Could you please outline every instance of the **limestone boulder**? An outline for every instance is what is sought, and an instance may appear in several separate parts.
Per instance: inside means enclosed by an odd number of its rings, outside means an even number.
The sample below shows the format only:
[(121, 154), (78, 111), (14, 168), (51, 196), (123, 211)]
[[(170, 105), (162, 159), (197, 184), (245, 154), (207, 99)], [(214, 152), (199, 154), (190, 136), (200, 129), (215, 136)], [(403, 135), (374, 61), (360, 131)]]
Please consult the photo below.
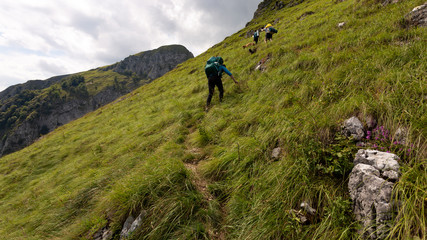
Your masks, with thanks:
[(353, 209), (356, 219), (362, 223), (363, 227), (360, 232), (364, 239), (384, 239), (390, 228), (388, 222), (392, 217), (394, 203), (391, 201), (394, 182), (398, 180), (400, 174), (399, 169), (398, 156), (391, 153), (381, 152), (374, 150), (362, 150), (358, 151), (354, 160), (355, 166), (351, 172), (348, 185), (351, 199), (353, 200)]
[(345, 136), (349, 137), (353, 137), (354, 140), (359, 141), (365, 136), (363, 124), (362, 123), (357, 117), (353, 116), (345, 121), (342, 127), (342, 132)]

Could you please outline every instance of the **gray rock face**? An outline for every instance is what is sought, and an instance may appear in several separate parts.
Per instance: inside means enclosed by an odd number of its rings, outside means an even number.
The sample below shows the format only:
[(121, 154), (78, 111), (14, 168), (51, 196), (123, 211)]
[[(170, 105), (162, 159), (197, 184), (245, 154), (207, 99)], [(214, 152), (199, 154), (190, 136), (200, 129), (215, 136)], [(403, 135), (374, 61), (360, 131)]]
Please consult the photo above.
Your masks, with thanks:
[(126, 58), (120, 62), (109, 67), (105, 70), (113, 69), (112, 70), (119, 73), (124, 74), (131, 72), (148, 79), (155, 79), (163, 75), (168, 72), (174, 68), (179, 64), (195, 56), (184, 47), (180, 45), (172, 45), (170, 46), (164, 46), (159, 48), (155, 50), (147, 51), (140, 54), (130, 56)]
[(376, 151), (377, 150), (362, 150), (358, 151), (354, 160), (355, 166), (351, 172), (348, 186), (353, 204), (354, 212), (356, 219), (360, 221), (364, 227), (361, 231), (365, 239), (383, 239), (386, 235), (390, 227), (387, 222), (392, 216), (392, 210), (393, 204), (391, 200), (393, 185), (393, 181), (397, 181), (399, 176), (399, 165), (397, 161), (399, 158), (395, 154)]
[(349, 137), (351, 136), (357, 141), (361, 141), (364, 136), (364, 129), (363, 125), (360, 120), (356, 117), (352, 117), (349, 119), (347, 119), (342, 127), (342, 132), (345, 136)]
[(112, 239), (113, 233), (110, 229), (106, 228), (103, 228), (101, 229), (93, 235), (93, 239), (96, 240), (108, 240)]
[(426, 27), (427, 25), (427, 2), (424, 4), (414, 8), (410, 13), (405, 16), (405, 20), (407, 21), (409, 25), (413, 26), (417, 26)]
[(120, 235), (120, 239), (127, 239), (134, 231), (140, 227), (142, 223), (142, 219), (146, 214), (145, 210), (144, 212), (143, 210), (136, 219), (132, 217), (132, 215), (129, 216), (125, 222), (121, 232)]
[[(266, 11), (270, 11), (275, 10), (277, 11), (283, 9), (281, 8), (289, 7), (287, 8), (293, 7), (302, 3), (305, 0), (298, 0), (284, 1), (287, 3), (285, 3), (282, 1), (264, 0), (259, 4), (257, 9), (254, 14), (254, 19), (259, 17), (263, 15)], [(274, 5), (273, 3), (274, 1)]]
[[(380, 171), (381, 175), (381, 177), (385, 177), (383, 174), (386, 172), (390, 172), (390, 171), (394, 172), (399, 173), (399, 168), (400, 166), (398, 162), (399, 158), (397, 155), (390, 153), (377, 151), (375, 150), (364, 150), (362, 149), (358, 151), (354, 160), (354, 164), (364, 164), (372, 166), (376, 169)], [(393, 180), (398, 180), (396, 179), (390, 179)]]

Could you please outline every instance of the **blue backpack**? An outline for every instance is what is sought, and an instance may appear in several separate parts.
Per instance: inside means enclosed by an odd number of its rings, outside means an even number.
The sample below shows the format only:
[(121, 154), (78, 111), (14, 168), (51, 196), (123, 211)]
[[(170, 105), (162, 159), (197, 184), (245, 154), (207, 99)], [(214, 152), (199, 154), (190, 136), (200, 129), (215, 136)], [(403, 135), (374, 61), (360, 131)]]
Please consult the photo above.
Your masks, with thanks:
[(272, 27), (270, 27), (269, 30), (270, 33), (278, 33), (278, 30)]
[(216, 76), (217, 76), (221, 77), (222, 75), (221, 65), (223, 65), (223, 61), (222, 57), (211, 57), (207, 62), (205, 66), (205, 72), (207, 77)]

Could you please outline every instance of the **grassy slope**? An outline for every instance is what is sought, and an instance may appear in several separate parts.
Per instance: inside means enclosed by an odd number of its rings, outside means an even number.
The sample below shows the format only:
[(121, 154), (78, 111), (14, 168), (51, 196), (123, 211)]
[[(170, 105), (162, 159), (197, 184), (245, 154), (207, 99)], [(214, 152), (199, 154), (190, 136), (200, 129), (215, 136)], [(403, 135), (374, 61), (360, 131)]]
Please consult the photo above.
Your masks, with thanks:
[[(412, 236), (427, 237), (425, 204), (427, 180), (426, 167), (426, 78), (427, 60), (425, 55), (427, 34), (425, 28), (405, 29), (398, 25), (403, 16), (423, 1), (413, 0), (384, 7), (351, 1), (339, 3), (319, 0), (284, 9), (275, 15), (267, 16), (225, 40), (197, 58), (189, 60), (170, 73), (130, 94), (123, 100), (104, 107), (56, 130), (26, 149), (2, 158), (0, 164), (0, 235), (6, 239), (63, 239), (86, 238), (107, 224), (114, 230), (118, 230), (130, 212), (136, 213), (143, 209), (147, 211), (142, 230), (135, 235), (151, 239), (212, 237), (212, 228), (227, 235), (228, 239), (277, 239), (284, 238), (305, 239), (354, 238), (356, 223), (349, 211), (351, 207), (346, 185), (347, 169), (340, 175), (329, 174), (327, 163), (339, 170), (344, 167), (338, 163), (325, 161), (327, 156), (339, 156), (358, 149), (343, 140), (330, 145), (341, 122), (355, 114), (363, 120), (373, 114), (380, 124), (393, 131), (401, 126), (409, 128), (411, 141), (415, 148), (402, 162), (402, 178), (395, 188), (403, 206), (394, 222), (393, 235), (403, 239)], [(205, 61), (214, 54), (220, 54), (241, 84), (237, 86), (226, 76), (224, 82), (226, 91), (224, 102), (220, 104), (216, 95), (209, 113), (203, 112), (207, 91), (203, 68)], [(251, 28), (278, 19), (282, 19), (275, 26), (279, 31), (271, 45), (260, 44), (256, 54), (251, 55), (240, 47), (250, 41), (240, 36)], [(209, 189), (216, 198), (208, 202), (195, 188), (190, 171), (185, 168), (183, 162), (200, 161), (199, 167), (210, 182)], [(297, 209), (302, 200), (310, 201), (319, 212), (310, 225), (302, 226), (288, 210)], [(258, 61), (271, 53), (266, 73), (253, 70)], [(285, 149), (279, 162), (271, 162), (269, 156), (275, 145)], [(296, 19), (308, 10), (316, 13), (301, 20)], [(348, 24), (341, 30), (335, 26), (344, 21)]]

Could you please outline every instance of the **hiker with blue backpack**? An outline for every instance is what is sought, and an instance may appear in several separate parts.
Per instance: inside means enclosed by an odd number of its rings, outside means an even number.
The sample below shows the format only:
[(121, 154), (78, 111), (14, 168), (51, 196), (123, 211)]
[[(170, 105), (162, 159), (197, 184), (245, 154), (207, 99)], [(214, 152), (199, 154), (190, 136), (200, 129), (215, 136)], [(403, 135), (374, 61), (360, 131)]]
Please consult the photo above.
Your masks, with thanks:
[(216, 85), (219, 91), (219, 99), (221, 103), (223, 96), (224, 93), (223, 86), (221, 78), (222, 78), (222, 73), (224, 72), (231, 77), (233, 81), (237, 84), (238, 84), (231, 72), (227, 69), (222, 58), (223, 57), (211, 57), (207, 62), (205, 66), (205, 72), (208, 79), (209, 94), (207, 98), (207, 103), (205, 108), (206, 112), (209, 108), (210, 104), (214, 91)]
[(254, 33), (253, 38), (256, 45), (258, 42), (259, 37), (260, 33), (259, 35), (259, 30), (256, 30)]

